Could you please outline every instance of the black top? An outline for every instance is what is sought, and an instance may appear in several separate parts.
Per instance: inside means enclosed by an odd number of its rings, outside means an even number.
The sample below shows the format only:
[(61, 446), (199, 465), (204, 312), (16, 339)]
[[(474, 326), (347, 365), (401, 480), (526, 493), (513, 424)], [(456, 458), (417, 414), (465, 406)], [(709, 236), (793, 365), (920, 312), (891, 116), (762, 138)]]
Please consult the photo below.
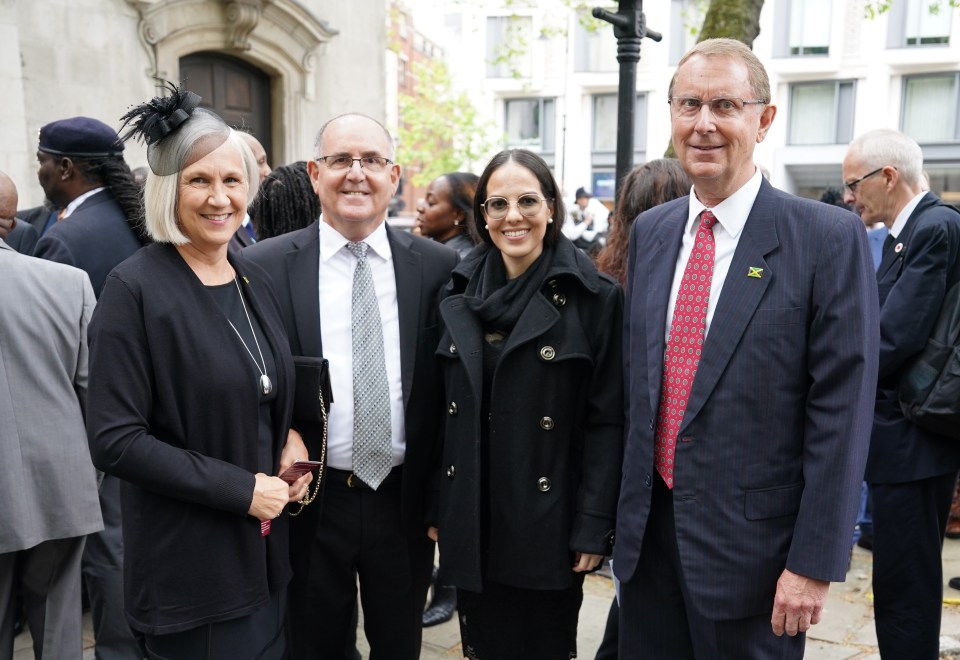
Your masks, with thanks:
[(276, 301), (265, 274), (253, 264), (231, 262), (236, 270), (251, 314), (262, 332), (261, 344), (276, 394), (268, 405), (271, 419), (268, 470), (261, 470), (266, 458), (258, 438), (261, 405), (252, 361), (212, 297), (171, 245), (149, 245), (115, 269), (107, 279), (90, 326), (90, 384), (88, 392), (87, 423), (93, 461), (99, 469), (123, 479), (124, 597), (128, 621), (136, 629), (149, 634), (174, 633), (207, 623), (242, 617), (260, 608), (290, 580), (287, 515), (274, 519), (270, 536), (261, 537), (259, 521), (248, 514), (257, 471), (276, 474), (289, 427), (293, 401), (293, 366)]

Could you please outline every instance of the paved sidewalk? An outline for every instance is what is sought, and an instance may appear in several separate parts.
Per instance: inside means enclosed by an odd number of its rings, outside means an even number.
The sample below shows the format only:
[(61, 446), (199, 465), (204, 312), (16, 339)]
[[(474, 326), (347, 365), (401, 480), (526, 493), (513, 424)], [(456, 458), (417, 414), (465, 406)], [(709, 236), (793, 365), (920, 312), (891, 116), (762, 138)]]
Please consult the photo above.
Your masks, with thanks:
[[(870, 583), (872, 563), (871, 553), (855, 547), (851, 569), (846, 582), (832, 585), (821, 623), (813, 628), (808, 635), (805, 660), (879, 660), (874, 625)], [(592, 575), (586, 579), (579, 628), (578, 650), (580, 660), (592, 660), (601, 641), (610, 602), (613, 596), (613, 585), (607, 577)], [(941, 630), (941, 658), (960, 658), (960, 591), (949, 588), (945, 583), (951, 576), (960, 576), (960, 540), (946, 540), (943, 554), (944, 576), (944, 603)], [(453, 619), (448, 623), (425, 629), (421, 660), (446, 660), (462, 658), (457, 621)], [(16, 639), (14, 660), (32, 660), (33, 654), (29, 633), (24, 633)], [(89, 614), (85, 618), (84, 643), (84, 660), (94, 660)], [(368, 657), (368, 648), (360, 630), (359, 647), (364, 658)]]

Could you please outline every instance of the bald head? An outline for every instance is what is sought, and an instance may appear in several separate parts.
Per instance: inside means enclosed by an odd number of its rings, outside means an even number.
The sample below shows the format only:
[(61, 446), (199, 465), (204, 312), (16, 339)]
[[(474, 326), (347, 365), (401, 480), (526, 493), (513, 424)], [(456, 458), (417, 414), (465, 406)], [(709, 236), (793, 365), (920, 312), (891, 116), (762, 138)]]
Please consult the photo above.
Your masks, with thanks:
[(258, 139), (252, 134), (242, 131), (238, 132), (251, 150), (255, 158), (260, 176), (261, 181), (271, 173), (272, 169), (268, 162), (267, 155), (264, 148)]
[(329, 120), (323, 124), (318, 133), (315, 142), (315, 158), (319, 158), (325, 155), (324, 150), (324, 136), (328, 128), (334, 125), (338, 125), (343, 123), (350, 124), (354, 124), (362, 126), (366, 125), (376, 132), (381, 133), (385, 141), (383, 144), (383, 155), (390, 159), (394, 159), (393, 144), (392, 137), (387, 129), (378, 121), (367, 115), (360, 113), (351, 112), (339, 115)]
[(0, 238), (6, 239), (10, 232), (16, 224), (15, 216), (18, 202), (18, 195), (16, 187), (12, 179), (4, 173), (0, 171)]

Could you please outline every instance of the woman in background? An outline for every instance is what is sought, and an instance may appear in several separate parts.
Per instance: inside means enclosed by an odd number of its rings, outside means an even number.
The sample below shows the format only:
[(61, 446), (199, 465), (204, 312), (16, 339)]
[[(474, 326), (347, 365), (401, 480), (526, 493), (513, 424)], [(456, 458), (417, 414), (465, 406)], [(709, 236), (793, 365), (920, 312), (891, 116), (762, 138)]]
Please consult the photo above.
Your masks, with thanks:
[(421, 235), (432, 239), (456, 250), (461, 258), (465, 257), (478, 242), (470, 229), (474, 224), (473, 202), (478, 179), (475, 174), (464, 172), (453, 172), (439, 176), (430, 183), (427, 189), (425, 198), (418, 203), (416, 225), (420, 230)]
[(605, 247), (596, 258), (599, 271), (612, 275), (626, 289), (627, 257), (630, 229), (637, 216), (644, 211), (660, 204), (689, 194), (692, 184), (676, 159), (656, 159), (635, 167), (624, 178), (621, 184)]
[(317, 219), (321, 212), (319, 198), (314, 189), (304, 161), (299, 161), (294, 163), (278, 167), (266, 176), (260, 184), (259, 193), (250, 208), (250, 215), (259, 241), (306, 227)]

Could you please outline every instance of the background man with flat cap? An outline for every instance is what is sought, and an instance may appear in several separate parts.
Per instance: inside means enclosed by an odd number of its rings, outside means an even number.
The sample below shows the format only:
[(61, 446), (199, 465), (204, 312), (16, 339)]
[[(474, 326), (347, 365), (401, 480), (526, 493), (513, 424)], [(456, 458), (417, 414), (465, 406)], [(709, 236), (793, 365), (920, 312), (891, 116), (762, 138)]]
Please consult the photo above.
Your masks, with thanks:
[(806, 631), (819, 621), (830, 581), (844, 581), (869, 436), (877, 367), (877, 293), (867, 240), (860, 221), (848, 211), (777, 191), (764, 179), (753, 160), (755, 145), (763, 140), (776, 114), (764, 66), (744, 44), (724, 38), (700, 42), (681, 59), (669, 89), (672, 137), (679, 161), (693, 183), (691, 194), (639, 215), (630, 238), (624, 332), (628, 419), (613, 568), (621, 581), (620, 660), (735, 658), (739, 660), (802, 659)]
[(107, 274), (118, 264), (139, 249), (147, 240), (141, 226), (141, 193), (123, 157), (123, 145), (119, 143), (116, 131), (98, 120), (85, 117), (75, 117), (50, 123), (41, 128), (37, 156), (39, 165), (37, 175), (46, 196), (57, 210), (49, 215), (35, 252), (35, 256), (75, 266), (87, 272), (98, 296)]
[[(95, 294), (99, 295), (108, 274), (113, 268), (137, 251), (147, 239), (141, 232), (141, 191), (122, 155), (123, 149), (116, 132), (98, 119), (75, 117), (50, 123), (41, 128), (38, 149), (38, 179), (48, 199), (58, 211), (51, 213), (43, 234), (36, 246), (35, 256), (81, 268), (88, 274)], [(83, 572), (92, 611), (97, 660), (140, 660), (141, 654), (123, 612), (122, 544), (119, 479), (104, 474), (100, 489), (100, 500), (105, 530), (89, 537), (84, 550)]]

